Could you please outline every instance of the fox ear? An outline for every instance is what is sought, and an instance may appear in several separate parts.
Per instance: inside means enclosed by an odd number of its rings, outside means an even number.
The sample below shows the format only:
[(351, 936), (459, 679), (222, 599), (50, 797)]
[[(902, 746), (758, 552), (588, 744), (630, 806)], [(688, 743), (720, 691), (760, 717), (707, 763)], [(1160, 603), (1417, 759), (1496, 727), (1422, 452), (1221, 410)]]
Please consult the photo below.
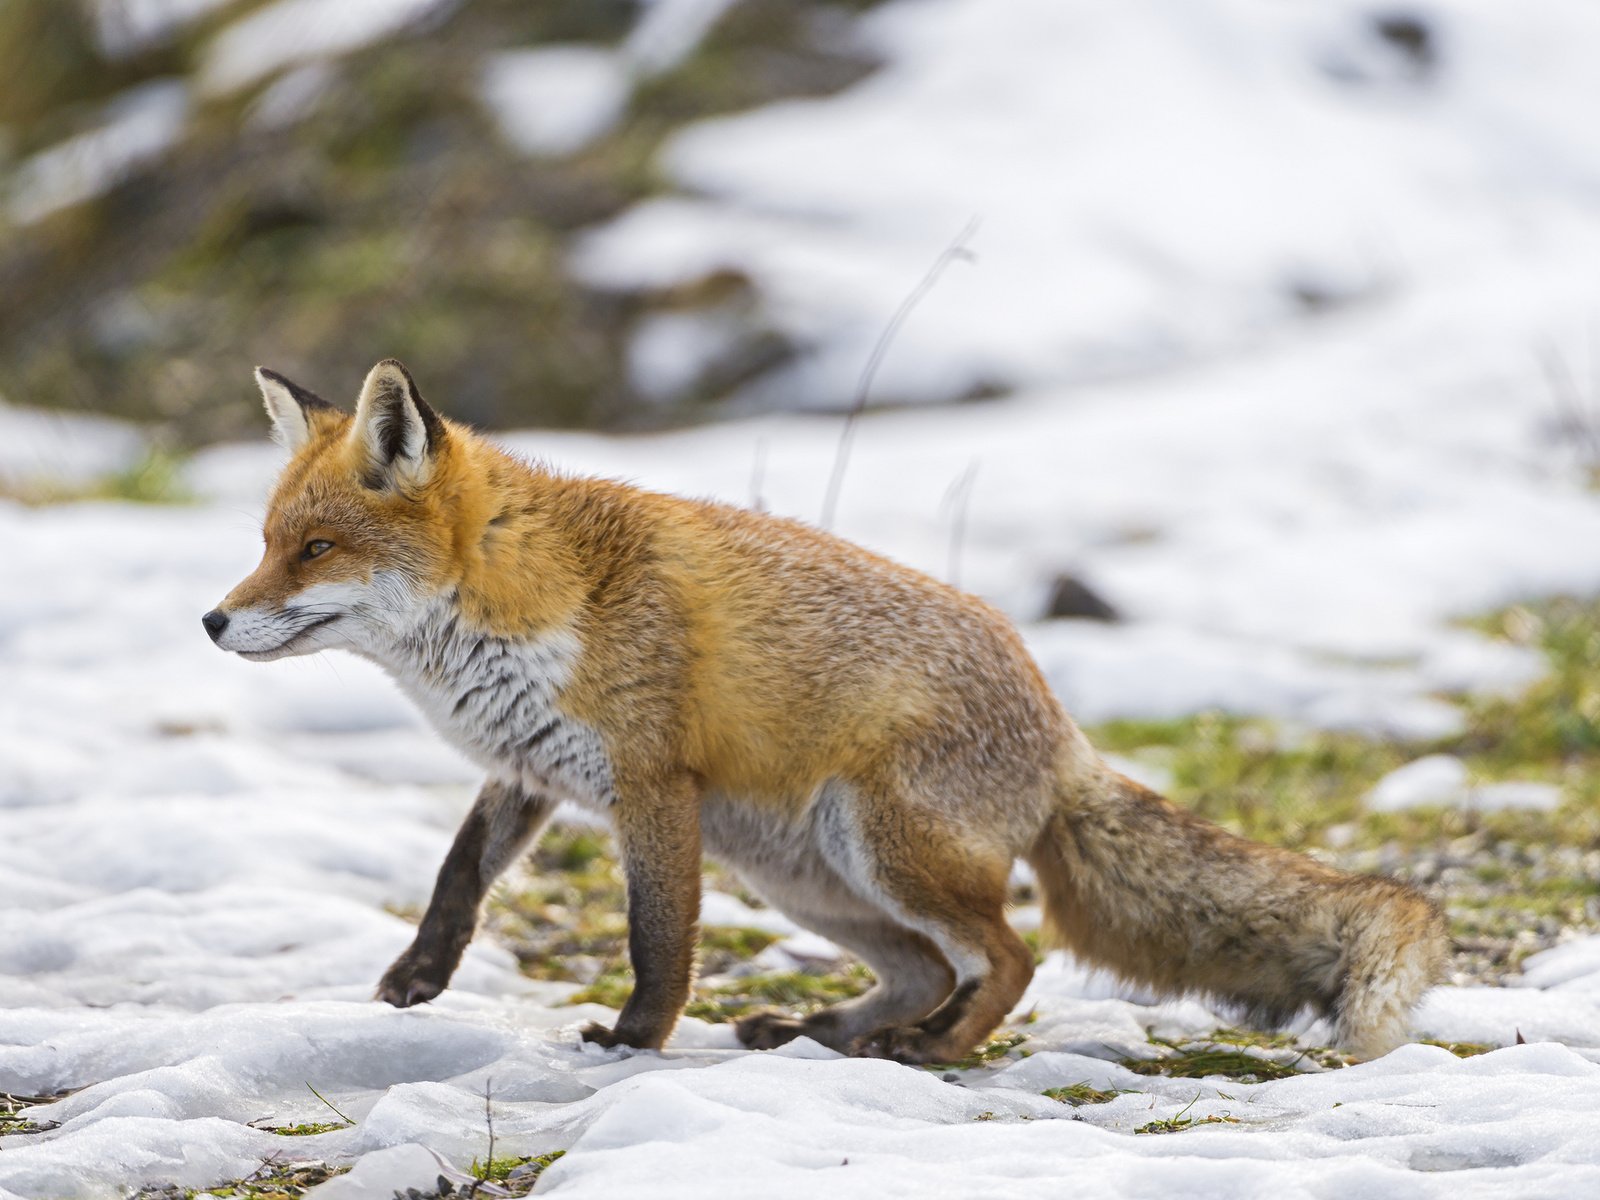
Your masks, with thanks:
[(318, 411), (335, 411), (332, 406), (315, 394), (295, 384), (277, 372), (257, 366), (255, 374), (273, 429), (274, 438), (292, 454), (296, 452), (311, 440), (313, 433), (313, 414)]
[(421, 486), (429, 479), (445, 434), (443, 422), (421, 397), (407, 369), (396, 359), (387, 359), (377, 364), (368, 374), (359, 399), (350, 437), (365, 460), (364, 483), (372, 488)]

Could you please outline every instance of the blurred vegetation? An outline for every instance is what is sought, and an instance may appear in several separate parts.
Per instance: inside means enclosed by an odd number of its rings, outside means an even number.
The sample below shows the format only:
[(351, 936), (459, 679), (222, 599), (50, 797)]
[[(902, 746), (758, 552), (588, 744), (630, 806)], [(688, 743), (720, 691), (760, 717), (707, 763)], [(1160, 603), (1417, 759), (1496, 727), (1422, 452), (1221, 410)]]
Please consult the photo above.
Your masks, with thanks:
[(39, 478), (12, 480), (0, 474), (0, 498), (34, 506), (85, 501), (121, 501), (149, 504), (184, 504), (193, 500), (182, 479), (185, 457), (154, 446), (126, 468), (80, 482), (65, 482)]
[[(744, 0), (730, 9), (686, 62), (640, 83), (626, 117), (610, 134), (567, 158), (532, 160), (508, 146), (476, 92), (488, 54), (552, 42), (616, 45), (638, 15), (629, 0), (467, 0), (440, 20), (332, 62), (331, 80), (301, 116), (278, 127), (261, 119), (258, 104), (272, 77), (233, 95), (200, 98), (177, 146), (101, 196), (0, 233), (0, 394), (14, 402), (160, 421), (185, 445), (262, 431), (249, 368), (263, 362), (345, 404), (372, 362), (391, 354), (410, 360), (424, 389), (453, 415), (476, 423), (630, 427), (682, 421), (785, 352), (767, 333), (735, 349), (674, 405), (650, 402), (629, 387), (625, 350), (630, 330), (643, 314), (712, 299), (727, 312), (750, 310), (747, 281), (724, 274), (674, 294), (616, 297), (576, 285), (562, 267), (574, 234), (663, 189), (656, 151), (684, 123), (789, 96), (827, 94), (860, 78), (872, 64), (818, 31), (862, 4), (827, 5), (798, 0)], [(193, 74), (215, 32), (263, 2), (235, 0), (184, 28), (168, 43), (115, 60), (100, 50), (86, 0), (12, 0), (0, 5), (0, 172), (92, 125), (108, 96), (142, 81)]]

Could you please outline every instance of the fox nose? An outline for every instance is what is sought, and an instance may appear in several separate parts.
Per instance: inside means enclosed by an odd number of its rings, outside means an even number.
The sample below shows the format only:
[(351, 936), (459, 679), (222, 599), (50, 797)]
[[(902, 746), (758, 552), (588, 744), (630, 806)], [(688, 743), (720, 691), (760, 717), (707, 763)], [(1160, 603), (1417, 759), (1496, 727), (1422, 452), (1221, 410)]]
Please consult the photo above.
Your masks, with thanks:
[(227, 615), (219, 610), (212, 610), (201, 618), (203, 626), (213, 642), (217, 641), (229, 623), (229, 619)]

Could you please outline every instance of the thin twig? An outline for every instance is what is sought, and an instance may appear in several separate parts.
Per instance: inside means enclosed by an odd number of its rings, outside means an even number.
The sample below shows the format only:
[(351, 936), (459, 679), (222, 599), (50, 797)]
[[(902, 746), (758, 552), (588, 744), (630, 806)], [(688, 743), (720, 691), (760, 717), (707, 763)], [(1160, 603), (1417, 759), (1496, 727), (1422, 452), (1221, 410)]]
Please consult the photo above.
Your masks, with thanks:
[(947, 266), (957, 260), (971, 261), (974, 257), (966, 245), (981, 223), (975, 215), (940, 254), (893, 314), (874, 345), (863, 370), (851, 408), (846, 416), (823, 504), (820, 524), (823, 529), (831, 528), (857, 422), (867, 404), (872, 381), (896, 334), (914, 309), (931, 289)]
[(1566, 359), (1555, 346), (1546, 344), (1540, 348), (1539, 355), (1549, 389), (1556, 403), (1558, 421), (1561, 432), (1575, 447), (1589, 464), (1600, 462), (1600, 392), (1594, 397), (1586, 397)]
[(962, 473), (955, 479), (947, 490), (941, 507), (950, 512), (950, 538), (948, 552), (947, 577), (951, 586), (959, 588), (961, 559), (964, 542), (967, 514), (972, 490), (980, 460), (974, 457)]
[(258, 1160), (258, 1165), (242, 1182), (247, 1183), (260, 1178), (264, 1172), (270, 1172), (278, 1166), (283, 1155), (284, 1151), (278, 1150)]
[(755, 443), (751, 482), (751, 508), (757, 512), (764, 512), (763, 488), (767, 454), (767, 438), (758, 438)]
[(329, 1101), (314, 1087), (307, 1080), (306, 1085), (313, 1095), (331, 1110), (342, 1120), (351, 1125), (357, 1124), (352, 1119), (347, 1116)]
[(483, 1094), (485, 1118), (488, 1135), (487, 1155), (482, 1174), (470, 1186), (468, 1190), (469, 1196), (475, 1196), (483, 1184), (492, 1180), (495, 1148), (495, 1135), (493, 1122), (491, 1098), (492, 1077), (486, 1077)]

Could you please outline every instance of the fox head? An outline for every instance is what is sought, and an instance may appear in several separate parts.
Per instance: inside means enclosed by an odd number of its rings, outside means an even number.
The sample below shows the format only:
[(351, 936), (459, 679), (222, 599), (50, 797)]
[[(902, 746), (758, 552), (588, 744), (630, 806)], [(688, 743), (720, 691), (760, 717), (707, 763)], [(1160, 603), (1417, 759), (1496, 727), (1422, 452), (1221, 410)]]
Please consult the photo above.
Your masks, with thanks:
[(466, 431), (447, 424), (425, 403), (405, 367), (392, 358), (376, 365), (367, 376), (352, 417), (276, 373), (259, 367), (255, 373), (276, 438), (291, 456), (272, 492), (264, 525), (265, 550), (259, 566), (201, 619), (207, 632), (220, 648), (260, 662), (335, 647), (366, 651), (380, 634), (390, 636), (447, 586), (455, 566), (462, 505), (459, 483)]

